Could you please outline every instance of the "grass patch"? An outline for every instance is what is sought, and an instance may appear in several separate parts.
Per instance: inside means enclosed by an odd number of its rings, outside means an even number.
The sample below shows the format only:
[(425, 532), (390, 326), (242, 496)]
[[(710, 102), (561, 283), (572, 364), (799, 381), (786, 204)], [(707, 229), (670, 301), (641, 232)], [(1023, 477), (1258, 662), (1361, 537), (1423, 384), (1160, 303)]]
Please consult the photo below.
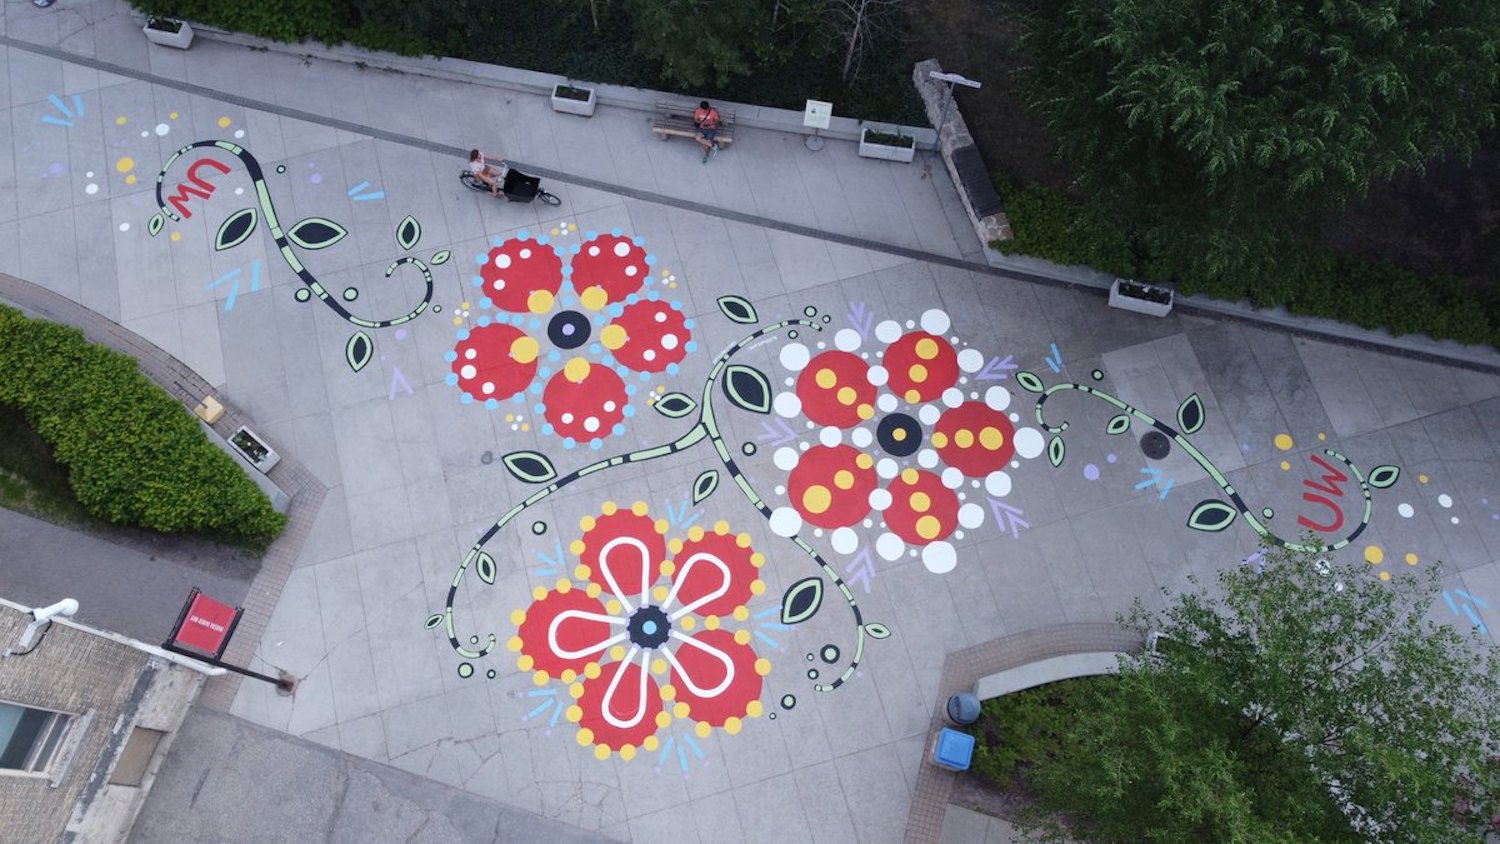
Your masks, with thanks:
[(53, 522), (96, 526), (104, 523), (89, 517), (72, 493), (66, 469), (54, 459), (51, 448), (35, 432), (18, 409), (0, 403), (0, 506), (37, 516)]

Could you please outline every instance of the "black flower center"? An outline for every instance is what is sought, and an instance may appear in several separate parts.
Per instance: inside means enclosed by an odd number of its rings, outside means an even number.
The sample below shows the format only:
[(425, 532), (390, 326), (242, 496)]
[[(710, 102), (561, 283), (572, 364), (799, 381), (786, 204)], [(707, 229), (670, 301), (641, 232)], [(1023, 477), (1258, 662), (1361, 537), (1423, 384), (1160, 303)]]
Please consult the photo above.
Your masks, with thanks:
[(893, 457), (906, 457), (916, 452), (922, 444), (922, 430), (917, 421), (906, 413), (892, 413), (884, 417), (877, 426), (876, 437), (881, 448)]
[(547, 332), (549, 340), (558, 348), (567, 350), (577, 348), (587, 342), (591, 333), (591, 326), (588, 318), (576, 311), (561, 311), (553, 316), (548, 325)]
[(633, 613), (628, 623), (627, 629), (629, 638), (632, 643), (643, 648), (656, 648), (666, 643), (671, 629), (671, 623), (666, 614), (661, 608), (652, 606), (642, 606)]

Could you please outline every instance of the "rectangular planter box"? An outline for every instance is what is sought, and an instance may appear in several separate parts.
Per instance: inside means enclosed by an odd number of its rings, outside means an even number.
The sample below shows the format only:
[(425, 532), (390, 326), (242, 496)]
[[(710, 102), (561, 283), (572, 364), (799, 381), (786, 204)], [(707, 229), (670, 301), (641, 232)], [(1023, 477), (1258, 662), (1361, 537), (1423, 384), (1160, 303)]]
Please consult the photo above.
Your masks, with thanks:
[[(551, 98), (551, 103), (554, 111), (584, 116), (592, 116), (596, 106), (596, 96), (594, 90), (577, 86), (560, 86), (555, 86)], [(557, 90), (563, 87), (569, 87), (589, 92), (587, 100), (581, 100), (560, 96)]]
[(229, 442), (233, 449), (247, 460), (250, 464), (263, 473), (268, 473), (279, 461), (279, 455), (248, 427), (241, 426), (229, 437)]
[(858, 151), (858, 155), (862, 157), (906, 163), (913, 161), (916, 149), (914, 143), (910, 146), (896, 146), (867, 142), (865, 133), (862, 129)]
[(1158, 317), (1165, 317), (1171, 311), (1173, 303), (1173, 292), (1165, 288), (1159, 288), (1137, 282), (1129, 282), (1137, 285), (1163, 291), (1168, 295), (1166, 303), (1160, 303), (1122, 294), (1120, 290), (1121, 283), (1128, 280), (1118, 278), (1111, 284), (1109, 299), (1109, 305), (1115, 308)]
[(143, 27), (143, 31), (149, 41), (153, 43), (185, 50), (189, 48), (192, 42), (194, 35), (192, 28), (187, 22), (181, 20), (179, 31), (175, 32), (152, 28), (149, 23)]

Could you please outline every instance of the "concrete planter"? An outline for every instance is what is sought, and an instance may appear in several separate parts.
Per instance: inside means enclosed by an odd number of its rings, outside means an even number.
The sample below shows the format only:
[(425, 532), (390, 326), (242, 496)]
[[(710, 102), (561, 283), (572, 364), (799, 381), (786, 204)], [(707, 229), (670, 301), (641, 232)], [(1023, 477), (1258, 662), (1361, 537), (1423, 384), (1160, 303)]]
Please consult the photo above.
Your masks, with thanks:
[[(551, 103), (554, 111), (588, 117), (593, 115), (597, 101), (594, 89), (560, 84), (555, 86), (551, 95)], [(581, 92), (587, 94), (586, 98), (576, 96)]]
[(867, 127), (862, 129), (859, 144), (858, 155), (862, 157), (906, 163), (913, 161), (916, 149), (914, 140), (909, 136), (895, 136), (904, 138), (911, 143), (904, 146), (899, 144), (886, 142), (886, 138), (893, 137)]
[(262, 473), (268, 473), (279, 461), (279, 455), (248, 427), (240, 426), (229, 439), (230, 445), (253, 466)]
[[(1158, 317), (1165, 317), (1171, 311), (1173, 304), (1173, 292), (1169, 289), (1118, 278), (1110, 286), (1109, 305), (1115, 308)], [(1165, 301), (1155, 301), (1165, 295)]]
[[(142, 29), (148, 40), (153, 43), (185, 50), (189, 48), (192, 42), (194, 35), (192, 28), (186, 21), (179, 21), (163, 18), (149, 18)], [(170, 29), (172, 24), (179, 26), (175, 32)]]

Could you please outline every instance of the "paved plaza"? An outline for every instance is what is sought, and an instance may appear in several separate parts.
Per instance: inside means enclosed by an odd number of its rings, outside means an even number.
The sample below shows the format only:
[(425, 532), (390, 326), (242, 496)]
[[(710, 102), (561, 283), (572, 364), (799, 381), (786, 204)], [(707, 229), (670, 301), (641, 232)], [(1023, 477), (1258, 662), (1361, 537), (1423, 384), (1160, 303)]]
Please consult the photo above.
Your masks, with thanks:
[[(1445, 589), (1435, 617), (1494, 637), (1500, 605), (1500, 367), (1457, 366), (1191, 312), (1158, 319), (1110, 310), (1097, 290), (1011, 278), (989, 267), (943, 164), (927, 152), (908, 165), (860, 159), (847, 141), (810, 153), (798, 136), (742, 126), (733, 146), (704, 165), (694, 144), (653, 138), (647, 113), (605, 106), (591, 119), (552, 113), (544, 96), (200, 38), (187, 52), (149, 46), (122, 4), (5, 2), (0, 47), (0, 273), (111, 322), (193, 373), (179, 393), (205, 386), (284, 458), (269, 476), (293, 496), (291, 526), (250, 588), (238, 652), (256, 669), (299, 678), (291, 698), (261, 684), (215, 681), (203, 703), (253, 725), (253, 737), (283, 733), (466, 792), (477, 800), (436, 830), (486, 841), (498, 819), (530, 817), (612, 840), (883, 842), (904, 839), (949, 653), (1055, 626), (1097, 622), (1255, 556), (1263, 540), (1325, 543), (1369, 564), (1372, 578), (1439, 565)], [(464, 153), (474, 145), (542, 175), (562, 206), (498, 202), (459, 184)], [(374, 832), (344, 808), (317, 817), (350, 840)], [(443, 801), (425, 794), (392, 830), (427, 822)], [(949, 829), (982, 830), (983, 819), (958, 814)], [(151, 830), (171, 829), (149, 804)]]

